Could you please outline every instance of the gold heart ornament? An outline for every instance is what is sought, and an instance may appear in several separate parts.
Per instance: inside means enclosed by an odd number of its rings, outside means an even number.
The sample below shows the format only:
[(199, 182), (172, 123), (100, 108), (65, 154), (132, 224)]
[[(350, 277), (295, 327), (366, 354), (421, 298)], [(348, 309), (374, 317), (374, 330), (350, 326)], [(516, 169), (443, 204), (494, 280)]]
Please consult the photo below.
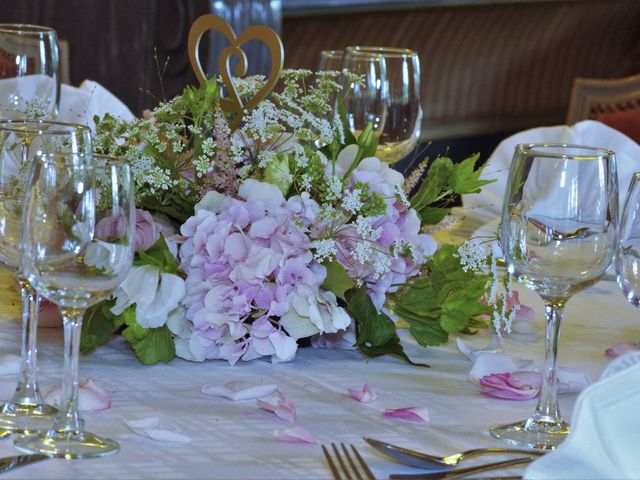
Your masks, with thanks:
[[(231, 27), (225, 20), (218, 16), (206, 13), (195, 20), (190, 30), (188, 40), (188, 52), (191, 64), (195, 74), (201, 84), (205, 83), (207, 79), (200, 62), (199, 53), (199, 44), (203, 34), (210, 30), (222, 33), (228, 40), (230, 44), (221, 53), (219, 60), (219, 69), (229, 97), (220, 99), (224, 110), (231, 112), (233, 116), (230, 122), (231, 129), (236, 129), (240, 124), (244, 115), (254, 108), (265, 97), (271, 92), (277, 81), (282, 70), (284, 59), (284, 49), (280, 37), (271, 29), (265, 26), (259, 25), (250, 26), (237, 37)], [(247, 72), (247, 58), (241, 46), (251, 40), (259, 40), (267, 46), (271, 57), (271, 71), (264, 86), (251, 98), (243, 102), (232, 80), (230, 60), (233, 55), (239, 59), (233, 76), (243, 78)]]

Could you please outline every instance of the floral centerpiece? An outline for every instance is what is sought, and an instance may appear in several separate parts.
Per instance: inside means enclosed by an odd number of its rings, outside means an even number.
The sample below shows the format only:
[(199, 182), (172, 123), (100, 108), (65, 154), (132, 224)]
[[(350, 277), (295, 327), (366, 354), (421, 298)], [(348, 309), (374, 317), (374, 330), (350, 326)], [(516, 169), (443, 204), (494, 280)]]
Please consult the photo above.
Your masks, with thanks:
[[(172, 360), (176, 355), (189, 360), (224, 359), (231, 363), (265, 357), (275, 362), (292, 360), (300, 344), (332, 348), (357, 348), (365, 355), (393, 354), (407, 360), (395, 328), (400, 318), (420, 345), (436, 345), (447, 340), (448, 334), (489, 324), (479, 316), (494, 312), (494, 324), (505, 314), (506, 300), (495, 301), (495, 291), (488, 306), (485, 293), (494, 277), (485, 257), (479, 257), (466, 246), (440, 245), (424, 229), (445, 219), (452, 196), (479, 191), (482, 184), (476, 155), (457, 164), (445, 157), (422, 161), (408, 179), (375, 157), (376, 142), (371, 127), (355, 138), (346, 126), (343, 112), (333, 110), (334, 99), (341, 96), (340, 73), (287, 70), (280, 76), (280, 87), (247, 112), (238, 127), (232, 130), (231, 112), (225, 110), (218, 81), (211, 79), (198, 88), (191, 87), (134, 122), (121, 122), (108, 115), (96, 119), (95, 150), (100, 153), (125, 156), (131, 160), (137, 189), (136, 257), (132, 271), (111, 299), (92, 307), (84, 319), (82, 350), (92, 350), (118, 330), (130, 342), (138, 359), (147, 364)], [(251, 98), (266, 82), (262, 77), (235, 78), (236, 89), (242, 98)], [(102, 235), (117, 234), (117, 221), (106, 220), (97, 225)]]

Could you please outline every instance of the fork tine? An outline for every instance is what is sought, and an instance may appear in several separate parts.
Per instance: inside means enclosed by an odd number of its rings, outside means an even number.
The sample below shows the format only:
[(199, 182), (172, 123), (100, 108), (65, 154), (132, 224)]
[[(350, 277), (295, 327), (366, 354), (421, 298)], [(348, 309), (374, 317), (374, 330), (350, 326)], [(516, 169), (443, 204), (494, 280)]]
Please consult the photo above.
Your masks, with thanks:
[(340, 445), (347, 461), (351, 467), (351, 471), (356, 475), (357, 480), (364, 480), (360, 473), (358, 468), (356, 464), (354, 462), (345, 444), (341, 443)]
[(345, 463), (335, 443), (331, 443), (332, 448), (334, 452), (336, 458), (341, 467), (342, 471), (344, 474), (346, 479), (349, 480), (353, 480), (353, 479), (350, 473), (349, 469)]
[(341, 480), (338, 470), (330, 454), (325, 445), (322, 445), (322, 449), (325, 457), (328, 463), (333, 476), (334, 480)]
[(361, 456), (359, 452), (354, 445), (350, 445), (353, 452), (365, 473), (367, 480), (375, 480), (375, 477), (367, 464)]

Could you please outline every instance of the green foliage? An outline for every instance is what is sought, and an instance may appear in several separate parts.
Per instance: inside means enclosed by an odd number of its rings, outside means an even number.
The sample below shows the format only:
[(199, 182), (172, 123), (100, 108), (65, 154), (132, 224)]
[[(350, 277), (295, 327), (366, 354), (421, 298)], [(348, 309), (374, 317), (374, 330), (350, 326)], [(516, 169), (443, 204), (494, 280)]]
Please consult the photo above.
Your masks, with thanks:
[(162, 234), (153, 246), (145, 251), (138, 251), (134, 260), (134, 266), (149, 265), (159, 267), (160, 271), (173, 274), (177, 274), (178, 270), (178, 259), (172, 254), (167, 245), (163, 235)]
[(423, 225), (436, 225), (449, 213), (452, 200), (458, 195), (479, 192), (481, 187), (496, 180), (479, 180), (484, 166), (475, 167), (480, 155), (475, 154), (456, 164), (448, 157), (437, 157), (430, 167), (425, 178), (417, 192), (411, 197), (411, 206), (419, 213)]
[(344, 267), (339, 262), (335, 260), (323, 263), (327, 271), (327, 275), (322, 286), (323, 289), (333, 292), (340, 299), (345, 300), (345, 292), (355, 286), (354, 281), (347, 273)]
[(393, 297), (391, 306), (394, 312), (410, 325), (410, 333), (421, 346), (432, 346), (448, 341), (448, 334), (466, 330), (469, 325), (478, 326), (473, 317), (491, 312), (490, 307), (480, 301), (485, 292), (488, 275), (463, 270), (457, 255), (457, 246), (446, 244), (441, 246), (423, 268), (424, 276), (408, 285)]
[(373, 357), (388, 354), (400, 358), (413, 365), (428, 366), (414, 363), (405, 353), (395, 329), (395, 323), (386, 315), (377, 311), (367, 293), (366, 285), (346, 291), (347, 311), (357, 320), (356, 337), (356, 345), (365, 355)]
[(152, 365), (161, 362), (170, 362), (175, 356), (175, 347), (171, 333), (166, 325), (159, 328), (148, 329), (147, 334), (142, 338), (132, 343), (133, 350), (140, 362), (146, 365)]
[(115, 305), (115, 300), (106, 300), (88, 308), (83, 318), (80, 347), (81, 353), (87, 353), (92, 351), (98, 346), (105, 344), (116, 330), (114, 323), (115, 315), (111, 312), (111, 308)]

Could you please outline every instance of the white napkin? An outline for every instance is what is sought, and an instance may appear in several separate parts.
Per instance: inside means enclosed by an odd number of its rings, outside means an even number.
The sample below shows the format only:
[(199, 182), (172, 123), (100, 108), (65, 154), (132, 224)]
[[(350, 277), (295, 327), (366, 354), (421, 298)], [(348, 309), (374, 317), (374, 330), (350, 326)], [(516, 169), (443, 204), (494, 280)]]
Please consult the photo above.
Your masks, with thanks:
[(136, 118), (125, 104), (110, 92), (97, 82), (85, 79), (79, 87), (74, 87), (70, 85), (62, 84), (61, 89), (60, 106), (58, 119), (62, 121), (77, 123), (89, 126), (93, 129), (95, 125), (93, 119), (95, 115), (102, 117), (107, 113), (122, 120), (130, 121)]
[(640, 456), (637, 449), (640, 444), (640, 352), (631, 352), (616, 359), (614, 364), (605, 373), (611, 372), (611, 376), (605, 376), (585, 390), (578, 397), (572, 417), (572, 429), (567, 439), (554, 451), (536, 460), (525, 471), (524, 478), (529, 480), (559, 478), (568, 479), (640, 479)]
[(634, 172), (640, 171), (640, 145), (622, 133), (599, 122), (591, 120), (586, 120), (571, 126), (560, 126), (536, 128), (517, 133), (502, 141), (491, 155), (481, 177), (483, 179), (497, 179), (494, 183), (482, 187), (481, 193), (475, 194), (463, 195), (463, 202), (467, 215), (486, 222), (496, 221), (501, 214), (504, 193), (515, 146), (521, 143), (565, 143), (598, 147), (610, 149), (616, 154), (619, 180), (620, 208), (622, 208), (631, 178)]

